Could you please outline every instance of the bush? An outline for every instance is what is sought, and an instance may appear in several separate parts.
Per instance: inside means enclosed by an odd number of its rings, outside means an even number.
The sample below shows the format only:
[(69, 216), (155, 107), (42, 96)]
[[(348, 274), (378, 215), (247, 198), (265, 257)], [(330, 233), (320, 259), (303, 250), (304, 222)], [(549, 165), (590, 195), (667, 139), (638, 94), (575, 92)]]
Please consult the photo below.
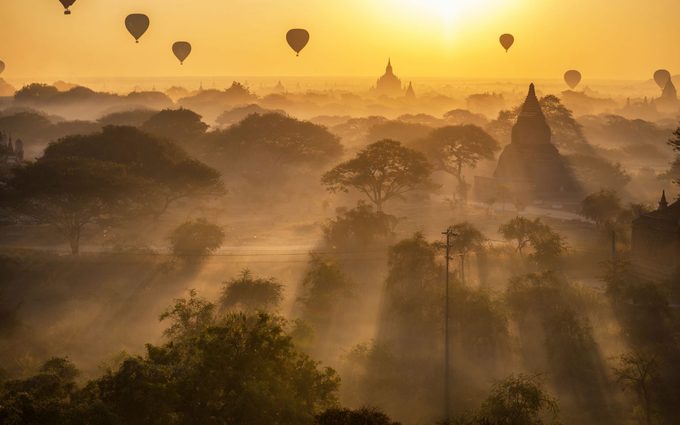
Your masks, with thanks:
[(225, 237), (224, 233), (220, 226), (210, 223), (206, 219), (200, 218), (194, 221), (187, 221), (176, 228), (169, 236), (173, 254), (177, 256), (202, 256), (207, 255), (215, 251), (223, 244)]

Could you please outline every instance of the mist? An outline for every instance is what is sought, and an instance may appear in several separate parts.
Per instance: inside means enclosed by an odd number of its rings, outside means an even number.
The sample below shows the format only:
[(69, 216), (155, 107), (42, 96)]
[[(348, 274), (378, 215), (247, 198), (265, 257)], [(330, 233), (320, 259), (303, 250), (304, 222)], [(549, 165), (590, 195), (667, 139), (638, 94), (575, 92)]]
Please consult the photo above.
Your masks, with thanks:
[[(678, 224), (680, 219), (680, 106), (675, 89), (680, 77), (667, 72), (635, 80), (593, 79), (573, 69), (563, 78), (419, 78), (402, 75), (399, 58), (392, 57), (370, 77), (74, 77), (55, 81), (9, 75), (0, 84), (0, 422), (11, 424), (273, 423), (280, 424), (672, 424), (680, 417)], [(296, 28), (286, 39), (294, 56), (308, 53), (309, 31)], [(521, 39), (501, 37), (500, 55), (522, 48)], [(134, 39), (144, 43), (148, 24), (143, 21), (127, 26)], [(189, 65), (196, 49), (187, 43), (172, 51)], [(79, 3), (61, 4), (75, 15)]]

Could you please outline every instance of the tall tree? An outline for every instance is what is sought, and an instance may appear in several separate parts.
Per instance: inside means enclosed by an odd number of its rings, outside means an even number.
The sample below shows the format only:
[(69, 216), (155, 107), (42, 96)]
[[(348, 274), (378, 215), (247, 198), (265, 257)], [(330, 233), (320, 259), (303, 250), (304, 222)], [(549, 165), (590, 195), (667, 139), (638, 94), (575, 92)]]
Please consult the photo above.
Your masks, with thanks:
[(18, 168), (14, 171), (14, 175), (8, 182), (8, 189), (4, 195), (7, 199), (6, 205), (18, 212), (32, 217), (38, 221), (51, 224), (68, 240), (73, 255), (79, 253), (81, 235), (86, 226), (92, 224), (104, 224), (131, 211), (141, 200), (142, 188), (147, 186), (139, 180), (128, 175), (124, 166), (90, 159), (76, 158), (57, 158), (55, 159), (42, 159)]
[(378, 211), (382, 212), (384, 203), (392, 199), (402, 197), (405, 193), (420, 188), (430, 188), (434, 185), (430, 179), (431, 167), (424, 155), (414, 150), (404, 147), (399, 142), (387, 139), (372, 144), (360, 152), (352, 159), (340, 164), (323, 175), (322, 182), (330, 192), (348, 192), (350, 188), (355, 189), (366, 195), (375, 205)]
[(464, 167), (475, 168), (481, 159), (493, 160), (496, 152), (501, 149), (498, 142), (481, 128), (474, 125), (462, 125), (442, 127), (431, 132), (429, 136), (418, 144), (436, 168), (452, 175), (456, 178), (458, 185), (458, 193), (466, 200), (468, 187), (463, 174)]
[(519, 216), (500, 226), (499, 231), (505, 240), (514, 240), (516, 244), (516, 249), (519, 254), (523, 256), (523, 250), (531, 243), (531, 236), (540, 222), (540, 219), (531, 220), (524, 217)]
[(98, 134), (70, 136), (48, 146), (44, 154), (45, 158), (79, 157), (112, 162), (126, 167), (129, 173), (152, 182), (148, 196), (148, 209), (156, 216), (160, 216), (172, 203), (184, 198), (223, 194), (223, 188), (219, 173), (206, 165), (189, 157), (183, 150), (173, 143), (159, 139), (133, 127), (125, 127), (107, 126)]
[(654, 355), (640, 352), (628, 353), (620, 356), (617, 366), (614, 367), (614, 373), (618, 381), (625, 390), (630, 390), (635, 393), (643, 413), (645, 425), (653, 425), (654, 412), (652, 396), (655, 376), (658, 372), (658, 367), (657, 360)]

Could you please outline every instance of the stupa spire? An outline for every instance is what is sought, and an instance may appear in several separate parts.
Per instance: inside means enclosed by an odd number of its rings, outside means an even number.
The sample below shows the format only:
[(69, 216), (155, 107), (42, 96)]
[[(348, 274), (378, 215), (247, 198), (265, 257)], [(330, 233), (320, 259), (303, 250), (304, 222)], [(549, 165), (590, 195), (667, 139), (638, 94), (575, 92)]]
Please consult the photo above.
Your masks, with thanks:
[(526, 99), (520, 110), (516, 123), (512, 131), (512, 143), (531, 144), (551, 143), (551, 131), (542, 112), (540, 104), (536, 94), (535, 85), (531, 82)]
[(662, 210), (667, 208), (668, 206), (668, 204), (665, 193), (665, 189), (664, 191), (663, 189), (661, 198), (659, 202), (659, 210)]

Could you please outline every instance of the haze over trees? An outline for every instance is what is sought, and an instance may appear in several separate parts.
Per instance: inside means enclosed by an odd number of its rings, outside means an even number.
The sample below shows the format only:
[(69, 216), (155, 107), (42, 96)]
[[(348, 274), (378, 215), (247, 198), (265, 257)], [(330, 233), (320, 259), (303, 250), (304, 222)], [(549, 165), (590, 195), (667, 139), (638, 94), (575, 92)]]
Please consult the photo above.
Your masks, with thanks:
[(418, 189), (427, 190), (433, 186), (430, 179), (431, 167), (423, 155), (392, 140), (382, 140), (372, 144), (360, 152), (352, 159), (338, 165), (323, 175), (322, 182), (330, 192), (348, 192), (350, 188), (356, 190), (364, 195), (375, 205), (378, 212), (382, 212), (384, 204), (393, 199), (398, 199), (408, 192)]
[(95, 224), (104, 225), (110, 224), (132, 212), (141, 200), (142, 182), (127, 174), (125, 168), (117, 164), (86, 158), (66, 157), (68, 158), (44, 158), (36, 162), (17, 169), (9, 181), (3, 197), (11, 208), (38, 221), (52, 225), (68, 242), (72, 254), (79, 254), (82, 232), (86, 226)]
[(101, 133), (85, 136), (70, 136), (48, 146), (43, 157), (47, 159), (72, 157), (93, 159), (118, 164), (125, 167), (131, 174), (148, 182), (147, 205), (149, 211), (157, 216), (163, 214), (171, 204), (183, 198), (216, 195), (223, 193), (222, 181), (217, 171), (194, 159), (173, 143), (159, 139), (133, 127), (120, 127), (110, 126), (104, 128)]
[[(658, 71), (669, 81), (595, 80), (583, 63), (582, 88), (567, 90), (561, 72), (538, 83), (511, 79), (406, 78), (408, 57), (395, 51), (387, 75), (395, 93), (381, 96), (372, 78), (296, 77), (289, 73), (319, 59), (322, 26), (314, 25), (309, 46), (297, 59), (280, 38), (278, 44), (288, 56), (271, 55), (270, 67), (238, 82), (220, 77), (192, 77), (210, 53), (200, 39), (186, 40), (196, 49), (183, 68), (173, 60), (169, 38), (163, 53), (179, 74), (158, 79), (137, 65), (144, 77), (83, 77), (74, 69), (72, 81), (28, 84), (10, 97), (0, 97), (0, 423), (64, 425), (261, 425), (674, 425), (680, 417), (680, 300), (679, 231), (680, 131), (671, 71)], [(51, 5), (72, 31), (90, 11), (73, 4), (73, 17), (62, 17), (57, 0)], [(157, 43), (127, 38), (127, 48), (147, 60)], [(509, 53), (496, 44), (498, 59), (533, 47), (525, 31)], [(514, 154), (501, 157), (517, 165), (504, 174), (497, 154), (512, 138)], [(14, 84), (22, 64), (8, 54), (7, 78)], [(156, 11), (150, 18), (157, 36), (165, 24)], [(442, 4), (415, 1), (418, 11)]]
[(495, 153), (500, 150), (499, 144), (481, 128), (473, 125), (465, 125), (463, 126), (450, 126), (437, 129), (433, 131), (418, 145), (437, 170), (441, 170), (455, 177), (457, 182), (458, 193), (463, 200), (467, 199), (469, 185), (466, 181), (463, 173), (464, 167), (475, 168), (480, 160), (494, 160)]

